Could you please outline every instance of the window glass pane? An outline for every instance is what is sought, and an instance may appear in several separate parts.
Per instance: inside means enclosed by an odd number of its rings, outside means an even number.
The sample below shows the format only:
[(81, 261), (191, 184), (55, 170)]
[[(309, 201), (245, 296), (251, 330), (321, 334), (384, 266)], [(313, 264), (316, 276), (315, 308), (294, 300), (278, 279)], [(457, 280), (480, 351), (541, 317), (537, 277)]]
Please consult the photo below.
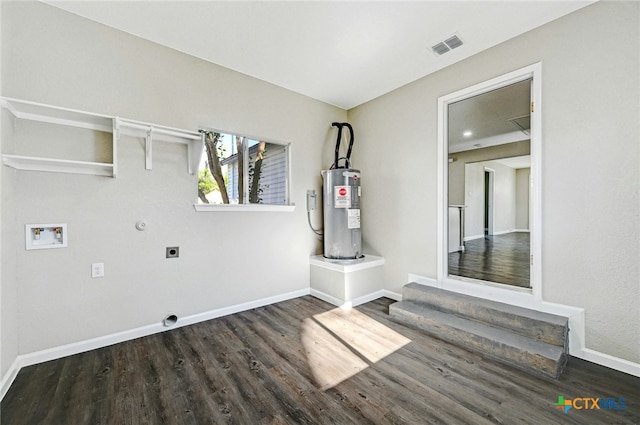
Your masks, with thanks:
[(249, 202), (254, 203), (283, 205), (287, 204), (287, 183), (286, 179), (287, 171), (287, 147), (283, 145), (266, 142), (261, 141), (249, 148)]
[[(236, 147), (232, 136), (230, 135), (217, 132), (205, 132), (205, 145), (199, 169), (198, 177), (198, 191), (199, 203), (223, 204), (224, 203), (238, 203), (237, 182), (229, 164), (231, 160), (237, 153)], [(236, 190), (232, 190), (235, 186)]]
[(288, 205), (288, 158), (287, 145), (250, 139), (242, 136), (210, 131), (205, 131), (205, 146), (199, 170), (198, 193), (199, 203), (222, 204), (241, 204), (248, 203), (259, 204)]

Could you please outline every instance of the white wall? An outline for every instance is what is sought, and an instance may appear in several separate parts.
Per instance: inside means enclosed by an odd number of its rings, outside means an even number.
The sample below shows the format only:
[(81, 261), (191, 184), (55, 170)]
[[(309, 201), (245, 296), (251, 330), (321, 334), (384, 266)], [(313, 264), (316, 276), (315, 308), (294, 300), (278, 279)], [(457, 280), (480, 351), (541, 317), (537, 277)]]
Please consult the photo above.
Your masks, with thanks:
[[(5, 324), (5, 303), (14, 303), (19, 313), (20, 355), (160, 322), (169, 311), (181, 317), (285, 293), (309, 288), (308, 256), (322, 249), (306, 224), (305, 189), (320, 189), (320, 170), (334, 137), (329, 123), (347, 119), (345, 111), (212, 64), (148, 42), (36, 2), (3, 2), (3, 73), (1, 95), (194, 130), (202, 126), (292, 143), (292, 201), (298, 205), (294, 213), (196, 213), (192, 207), (197, 195), (197, 177), (187, 174), (186, 151), (183, 146), (155, 143), (153, 149), (153, 171), (144, 170), (144, 149), (140, 139), (124, 138), (118, 148), (119, 172), (118, 178), (18, 171), (3, 166), (3, 198), (7, 187), (16, 189), (14, 203), (3, 204), (3, 272), (15, 259), (18, 288), (17, 298), (5, 294), (14, 290), (13, 281), (3, 276), (3, 329)], [(24, 224), (61, 221), (68, 224), (69, 246), (65, 249), (24, 251)], [(90, 264), (104, 261), (105, 278), (90, 279)], [(165, 260), (165, 246), (180, 246), (180, 259)], [(3, 332), (2, 354), (15, 357), (16, 349), (5, 348), (5, 338), (11, 342), (13, 337)], [(145, 232), (137, 231), (133, 225), (142, 218), (148, 223)], [(3, 136), (3, 149), (14, 148)], [(71, 148), (61, 148), (61, 156), (71, 154)], [(46, 145), (50, 140), (33, 140)]]
[(516, 215), (516, 174), (514, 169), (494, 161), (482, 161), (484, 162), (468, 163), (465, 167), (465, 203), (467, 207), (465, 213), (465, 238), (476, 238), (484, 236), (484, 225), (485, 183), (484, 176), (485, 168), (493, 169), (494, 185), (493, 219), (493, 234), (501, 234), (510, 232), (515, 229)]
[[(640, 262), (639, 175), (639, 106), (640, 4), (636, 2), (599, 2), (401, 88), (349, 111), (349, 120), (358, 130), (366, 185), (371, 188), (363, 198), (363, 234), (365, 248), (386, 258), (384, 272), (388, 290), (399, 292), (409, 273), (437, 278), (437, 98), (540, 61), (542, 65), (542, 208), (543, 225), (542, 294), (544, 300), (586, 309), (586, 348), (635, 362), (640, 362), (639, 266)], [(390, 149), (388, 134), (393, 134), (393, 155), (382, 155)]]
[(448, 204), (463, 204), (465, 196), (464, 184), (465, 182), (465, 164), (483, 161), (488, 161), (496, 159), (530, 155), (530, 140), (524, 140), (522, 141), (476, 149), (468, 151), (457, 152), (449, 155), (452, 160), (448, 165), (448, 175), (449, 183)]
[[(18, 311), (17, 288), (15, 264), (15, 255), (4, 237), (4, 230), (8, 225), (12, 225), (11, 219), (14, 206), (14, 196), (13, 185), (4, 176), (4, 172), (0, 172), (1, 199), (0, 204), (0, 221), (3, 232), (0, 238), (0, 257), (2, 261), (0, 265), (0, 398), (6, 388), (5, 384), (10, 377), (8, 373), (19, 353), (18, 324)], [(5, 45), (5, 27), (0, 24), (0, 48)], [(0, 87), (3, 81), (3, 62), (0, 56)], [(4, 120), (0, 119), (0, 135), (7, 124)], [(0, 22), (2, 22), (3, 14), (3, 8), (0, 4)], [(0, 146), (0, 152), (3, 152), (2, 146)]]

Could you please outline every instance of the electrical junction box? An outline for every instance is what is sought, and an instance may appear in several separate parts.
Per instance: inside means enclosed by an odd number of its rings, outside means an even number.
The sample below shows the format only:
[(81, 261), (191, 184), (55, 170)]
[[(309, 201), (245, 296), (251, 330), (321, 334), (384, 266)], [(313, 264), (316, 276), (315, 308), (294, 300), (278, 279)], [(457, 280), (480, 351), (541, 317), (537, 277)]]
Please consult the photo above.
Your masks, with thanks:
[(68, 242), (67, 233), (67, 227), (66, 223), (59, 223), (57, 224), (29, 224), (25, 225), (25, 234), (26, 250), (61, 248), (67, 247)]

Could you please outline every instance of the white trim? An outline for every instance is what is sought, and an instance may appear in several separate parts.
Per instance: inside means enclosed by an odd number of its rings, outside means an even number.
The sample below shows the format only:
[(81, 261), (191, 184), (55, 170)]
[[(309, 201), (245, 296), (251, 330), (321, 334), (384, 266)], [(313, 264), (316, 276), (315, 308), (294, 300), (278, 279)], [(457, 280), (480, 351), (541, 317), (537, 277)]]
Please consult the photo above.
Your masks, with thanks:
[(379, 290), (368, 294), (364, 295), (354, 299), (350, 301), (351, 306), (354, 307), (373, 301), (380, 298), (385, 297), (393, 299), (397, 301), (401, 300), (401, 295), (390, 291), (384, 290)]
[(342, 264), (325, 259), (322, 255), (317, 255), (309, 257), (309, 264), (315, 266), (322, 268), (340, 272), (343, 273), (348, 273), (385, 265), (385, 261), (383, 257), (365, 254), (364, 259), (361, 261), (349, 264), (350, 263)]
[(193, 315), (178, 320), (178, 324), (181, 326), (185, 326), (225, 316), (276, 303), (304, 296), (310, 294), (309, 288), (303, 289), (286, 293), (256, 300), (219, 309)]
[(593, 350), (591, 349), (585, 348), (573, 355), (584, 360), (604, 366), (635, 376), (640, 377), (640, 363), (636, 363)]
[(7, 154), (3, 154), (2, 157), (3, 164), (18, 170), (66, 173), (96, 175), (101, 176), (114, 177), (115, 163), (104, 163), (84, 161), (57, 159)]
[(138, 338), (205, 321), (276, 303), (310, 294), (310, 289), (303, 289), (239, 304), (184, 317), (178, 317), (176, 324), (170, 327), (164, 326), (162, 322), (103, 336), (21, 355), (17, 357), (6, 375), (0, 382), (0, 401), (5, 395), (21, 368), (32, 365), (104, 347)]
[(336, 306), (341, 306), (345, 303), (344, 302), (343, 300), (333, 296), (321, 291), (311, 288), (310, 291), (310, 295), (311, 295), (326, 302)]
[(256, 204), (194, 204), (194, 209), (198, 212), (291, 212), (295, 210), (295, 204), (287, 205), (278, 205)]
[(542, 228), (541, 203), (541, 131), (542, 127), (540, 118), (542, 114), (541, 91), (542, 66), (540, 62), (534, 64), (475, 85), (438, 98), (437, 143), (437, 174), (438, 178), (437, 195), (437, 276), (439, 281), (446, 277), (448, 265), (447, 232), (448, 227), (447, 206), (448, 174), (445, 170), (448, 165), (447, 137), (448, 125), (448, 110), (447, 106), (451, 103), (532, 78), (531, 99), (535, 106), (535, 110), (531, 115), (531, 180), (532, 184), (531, 193), (531, 204), (536, 206), (530, 218), (531, 236), (531, 254), (535, 261), (531, 268), (531, 285), (535, 299), (542, 301), (541, 276), (542, 272), (541, 257), (541, 232)]
[(356, 298), (352, 300), (345, 301), (336, 297), (315, 289), (311, 289), (310, 294), (315, 297), (338, 307), (345, 309), (355, 307), (380, 298), (385, 297), (398, 301), (402, 298), (401, 294), (386, 290), (379, 290)]
[(530, 177), (530, 217), (529, 222), (531, 250), (531, 259), (535, 260), (531, 266), (531, 285), (535, 299), (542, 300), (542, 207), (542, 178), (542, 123), (541, 119), (542, 115), (542, 66), (540, 62), (535, 64), (531, 67), (533, 78), (531, 88), (531, 101), (534, 106), (534, 110), (531, 114), (531, 130), (530, 153), (531, 158)]
[(36, 121), (81, 128), (110, 133), (112, 130), (112, 123), (113, 117), (105, 115), (73, 109), (6, 97), (0, 97), (0, 105), (5, 108), (15, 117), (19, 119)]
[(394, 300), (397, 301), (401, 301), (402, 299), (402, 294), (386, 290), (383, 290), (383, 296)]
[(20, 362), (20, 357), (18, 356), (14, 361), (10, 367), (7, 372), (0, 382), (0, 402), (4, 398), (10, 387), (14, 381), (21, 367)]
[[(518, 232), (524, 232), (528, 233), (531, 231), (528, 229), (513, 229), (509, 230), (505, 230), (494, 232), (492, 236), (497, 236)], [(477, 234), (479, 235), (465, 236), (464, 241), (470, 241), (472, 240), (484, 238), (486, 236), (483, 234)]]

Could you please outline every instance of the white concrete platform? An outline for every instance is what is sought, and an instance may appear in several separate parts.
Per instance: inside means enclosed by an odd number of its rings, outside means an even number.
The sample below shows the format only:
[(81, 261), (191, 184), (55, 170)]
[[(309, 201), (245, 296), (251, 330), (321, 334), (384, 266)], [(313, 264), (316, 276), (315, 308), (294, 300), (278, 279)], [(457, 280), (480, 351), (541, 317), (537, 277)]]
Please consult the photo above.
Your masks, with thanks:
[(365, 258), (357, 262), (336, 263), (335, 260), (328, 260), (320, 255), (309, 257), (311, 294), (338, 306), (352, 305), (355, 300), (383, 290), (383, 277), (380, 271), (385, 262), (383, 257), (365, 254)]

